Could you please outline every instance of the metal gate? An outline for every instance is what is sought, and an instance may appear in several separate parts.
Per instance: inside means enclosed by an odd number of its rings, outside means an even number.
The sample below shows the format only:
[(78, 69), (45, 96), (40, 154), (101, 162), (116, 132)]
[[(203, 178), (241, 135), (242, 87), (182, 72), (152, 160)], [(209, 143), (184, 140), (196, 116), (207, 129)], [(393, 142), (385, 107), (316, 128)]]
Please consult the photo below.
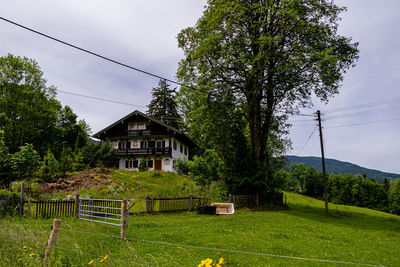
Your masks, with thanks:
[[(129, 206), (129, 201), (126, 201), (127, 205), (128, 206), (124, 206), (123, 200), (103, 199), (94, 199), (91, 198), (87, 199), (79, 199), (79, 219), (96, 222), (112, 225), (118, 226), (122, 226), (122, 222), (123, 210), (127, 211)], [(125, 211), (126, 217), (126, 223), (128, 223), (129, 213)]]

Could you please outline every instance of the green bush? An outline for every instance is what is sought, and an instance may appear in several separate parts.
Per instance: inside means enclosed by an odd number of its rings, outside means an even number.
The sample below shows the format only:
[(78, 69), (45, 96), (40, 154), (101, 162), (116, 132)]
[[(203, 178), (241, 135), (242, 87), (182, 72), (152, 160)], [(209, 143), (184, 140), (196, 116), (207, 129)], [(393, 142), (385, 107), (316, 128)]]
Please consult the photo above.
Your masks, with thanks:
[(3, 216), (7, 214), (14, 214), (16, 211), (18, 207), (20, 202), (20, 198), (18, 194), (14, 192), (11, 192), (7, 190), (3, 189), (4, 190), (0, 190), (0, 215)]
[(140, 159), (140, 162), (138, 166), (138, 170), (141, 172), (147, 171), (148, 169), (147, 165), (146, 164), (146, 160), (142, 159), (141, 161)]
[(174, 167), (177, 173), (177, 174), (182, 175), (188, 175), (190, 171), (190, 169), (188, 161), (184, 160), (180, 158), (178, 158), (174, 164), (175, 164)]

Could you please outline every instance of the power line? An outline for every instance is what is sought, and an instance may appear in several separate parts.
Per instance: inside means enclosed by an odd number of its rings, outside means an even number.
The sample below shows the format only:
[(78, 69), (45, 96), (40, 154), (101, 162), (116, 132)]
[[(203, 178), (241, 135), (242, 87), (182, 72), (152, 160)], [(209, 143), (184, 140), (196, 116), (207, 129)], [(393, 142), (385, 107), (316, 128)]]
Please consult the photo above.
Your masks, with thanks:
[(340, 125), (328, 127), (325, 127), (325, 129), (340, 128), (344, 127), (348, 127), (364, 125), (380, 123), (384, 122), (395, 121), (400, 121), (400, 119), (391, 119), (389, 120), (384, 120), (376, 121), (361, 123), (357, 123), (344, 125)]
[(190, 88), (197, 91), (206, 92), (206, 91), (193, 87), (185, 85), (176, 81), (169, 79), (153, 73), (143, 70), (138, 68), (118, 61), (110, 58), (91, 51), (70, 43), (61, 40), (33, 29), (20, 24), (2, 17), (0, 17), (2, 20), (32, 32), (52, 40), (73, 48), (92, 55), (102, 59), (113, 63), (142, 73), (156, 78), (161, 79), (180, 86)]
[(317, 128), (316, 126), (304, 144), (298, 153), (299, 156), (303, 150), (308, 142), (310, 140)]
[(56, 90), (61, 93), (68, 94), (81, 97), (97, 100), (107, 102), (113, 103), (130, 106), (133, 106), (146, 108), (146, 106), (140, 105), (132, 104), (125, 102), (123, 102), (115, 100), (108, 99), (91, 96), (75, 93), (65, 91), (57, 89)]
[(400, 107), (396, 106), (398, 107), (392, 107), (388, 108), (380, 109), (365, 111), (361, 112), (349, 113), (344, 114), (336, 115), (329, 117), (330, 116), (323, 118), (326, 120), (338, 119), (352, 117), (358, 116), (362, 116), (380, 113), (394, 111), (396, 111), (400, 109)]
[(363, 104), (349, 106), (335, 109), (327, 110), (324, 112), (333, 113), (340, 112), (355, 109), (359, 109), (368, 107), (373, 106), (381, 105), (395, 102), (400, 101), (400, 98), (391, 98), (393, 99), (389, 99), (371, 102)]

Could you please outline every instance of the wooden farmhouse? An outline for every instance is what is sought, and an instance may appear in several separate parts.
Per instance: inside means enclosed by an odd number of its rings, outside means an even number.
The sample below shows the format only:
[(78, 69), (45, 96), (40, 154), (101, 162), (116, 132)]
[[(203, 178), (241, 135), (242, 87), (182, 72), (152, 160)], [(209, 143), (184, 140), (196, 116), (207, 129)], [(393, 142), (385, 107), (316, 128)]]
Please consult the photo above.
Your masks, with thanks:
[(119, 163), (119, 169), (132, 170), (138, 170), (139, 161), (145, 160), (147, 167), (151, 170), (175, 171), (174, 167), (174, 163), (178, 158), (188, 160), (189, 156), (189, 148), (198, 147), (190, 138), (180, 131), (154, 118), (136, 110), (128, 115), (95, 134), (92, 136), (103, 141), (108, 140), (114, 148), (118, 149)]

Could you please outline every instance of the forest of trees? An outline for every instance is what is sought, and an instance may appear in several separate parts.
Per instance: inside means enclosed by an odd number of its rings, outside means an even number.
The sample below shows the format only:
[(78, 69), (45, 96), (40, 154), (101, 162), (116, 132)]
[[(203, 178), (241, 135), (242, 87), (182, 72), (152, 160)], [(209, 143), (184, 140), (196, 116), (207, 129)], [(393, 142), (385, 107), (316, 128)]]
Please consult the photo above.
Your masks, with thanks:
[[(379, 183), (372, 179), (367, 178), (365, 175), (343, 174), (329, 174), (327, 178), (327, 191), (329, 201), (337, 204), (350, 205), (375, 209), (396, 214), (400, 214), (400, 178), (393, 180), (384, 179), (383, 183)], [(302, 163), (292, 164), (286, 169), (282, 169), (276, 172), (274, 179), (277, 186), (281, 189), (304, 194), (313, 197), (323, 199), (323, 177), (321, 172), (317, 171), (311, 166), (307, 167)]]
[(90, 126), (83, 120), (78, 121), (77, 116), (70, 107), (61, 105), (56, 98), (56, 88), (52, 86), (47, 86), (41, 70), (37, 63), (31, 59), (10, 55), (0, 58), (0, 187), (8, 187), (13, 180), (24, 180), (29, 182), (36, 177), (49, 181), (65, 176), (66, 172), (81, 170), (88, 167), (103, 166), (113, 166), (117, 157), (116, 151), (107, 143), (94, 142), (89, 138)]

